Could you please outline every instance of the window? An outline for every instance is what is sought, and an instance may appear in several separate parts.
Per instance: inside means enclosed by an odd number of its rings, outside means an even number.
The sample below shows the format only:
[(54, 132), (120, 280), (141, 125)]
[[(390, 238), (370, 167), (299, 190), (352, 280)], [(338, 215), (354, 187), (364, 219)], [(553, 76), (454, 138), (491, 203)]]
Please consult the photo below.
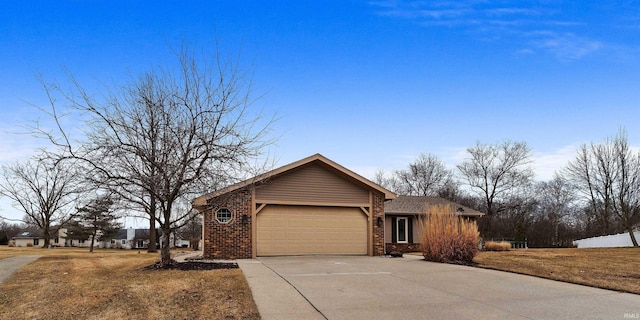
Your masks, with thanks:
[(33, 239), (33, 245), (35, 246), (39, 245), (39, 239)]
[(80, 244), (84, 244), (85, 242), (85, 240), (78, 240), (79, 245)]
[(413, 230), (412, 225), (413, 217), (395, 217), (395, 216), (391, 218), (392, 225), (391, 223), (392, 238), (391, 236), (392, 243), (413, 243)]
[(121, 244), (124, 245), (126, 244), (126, 240), (121, 240)]
[(144, 248), (144, 240), (137, 240), (137, 247), (140, 248)]
[(111, 241), (112, 246), (113, 244), (114, 246), (116, 242), (113, 238)]
[(54, 243), (57, 244), (59, 243), (59, 239), (57, 236), (54, 240)]
[(228, 209), (224, 208), (222, 208), (217, 211), (215, 215), (216, 220), (220, 223), (228, 223), (232, 218), (232, 214)]
[(398, 217), (397, 220), (397, 228), (396, 232), (397, 236), (397, 242), (400, 243), (407, 243), (408, 241), (407, 233), (408, 230), (407, 225), (408, 219), (405, 217)]

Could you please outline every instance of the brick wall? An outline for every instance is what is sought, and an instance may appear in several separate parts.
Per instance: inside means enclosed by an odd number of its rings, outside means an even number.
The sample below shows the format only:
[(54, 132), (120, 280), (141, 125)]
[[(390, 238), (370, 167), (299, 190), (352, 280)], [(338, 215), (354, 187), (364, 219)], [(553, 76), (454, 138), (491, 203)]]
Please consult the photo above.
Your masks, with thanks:
[[(252, 257), (252, 248), (251, 244), (252, 240), (251, 195), (250, 189), (242, 189), (231, 194), (222, 199), (215, 199), (213, 207), (204, 213), (204, 239), (203, 254), (205, 259), (240, 259)], [(221, 208), (227, 208), (232, 214), (232, 218), (230, 222), (226, 223), (219, 223), (215, 218), (215, 213)], [(243, 215), (246, 215), (246, 222), (243, 222)]]
[[(372, 215), (373, 221), (373, 256), (385, 255), (384, 231), (385, 227), (384, 221), (385, 219), (384, 210), (384, 194), (380, 193), (374, 192), (373, 201)], [(380, 217), (381, 221), (380, 225), (378, 225), (378, 220)]]
[(386, 253), (389, 254), (392, 252), (399, 252), (403, 253), (416, 252), (420, 252), (421, 250), (421, 244), (419, 243), (386, 243)]

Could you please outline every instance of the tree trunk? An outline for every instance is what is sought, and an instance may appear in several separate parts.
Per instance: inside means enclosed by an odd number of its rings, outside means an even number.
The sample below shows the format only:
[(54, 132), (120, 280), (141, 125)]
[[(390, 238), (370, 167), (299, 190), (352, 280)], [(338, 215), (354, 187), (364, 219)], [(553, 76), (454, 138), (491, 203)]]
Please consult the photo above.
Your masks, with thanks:
[(149, 218), (150, 223), (149, 242), (148, 249), (148, 253), (156, 253), (157, 251), (156, 240), (157, 239), (155, 223), (156, 219), (156, 205), (155, 196), (152, 195), (150, 199)]
[(632, 226), (630, 225), (632, 224), (627, 224), (627, 230), (630, 236), (632, 243), (634, 247), (638, 247), (639, 246), (636, 238), (635, 237), (634, 231)]
[(50, 229), (48, 224), (46, 224), (44, 228), (43, 233), (44, 242), (42, 246), (44, 248), (49, 248), (50, 246)]
[(170, 228), (164, 227), (164, 225), (162, 229), (161, 244), (161, 266), (166, 266), (171, 264), (170, 243), (170, 232), (171, 232)]
[(96, 230), (94, 228), (91, 238), (90, 249), (90, 253), (93, 253), (94, 249), (94, 243), (96, 234)]
[(157, 238), (156, 230), (155, 225), (155, 220), (150, 220), (149, 239), (148, 251), (149, 253), (153, 253), (157, 252), (156, 240)]

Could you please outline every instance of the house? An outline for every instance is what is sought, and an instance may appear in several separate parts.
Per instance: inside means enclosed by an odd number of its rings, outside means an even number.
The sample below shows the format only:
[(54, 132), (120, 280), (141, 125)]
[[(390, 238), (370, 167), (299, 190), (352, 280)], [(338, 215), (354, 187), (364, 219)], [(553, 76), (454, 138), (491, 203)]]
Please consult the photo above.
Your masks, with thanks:
[(385, 243), (384, 202), (396, 198), (395, 194), (319, 154), (316, 154), (215, 192), (194, 199), (192, 205), (203, 214), (203, 249), (205, 258), (216, 259), (254, 258), (261, 256), (324, 254), (357, 254), (374, 256), (385, 254)]
[(386, 252), (411, 252), (420, 251), (421, 231), (421, 223), (423, 218), (425, 218), (429, 208), (439, 206), (449, 207), (451, 211), (460, 217), (476, 220), (485, 214), (483, 213), (439, 197), (423, 196), (399, 196), (392, 201), (385, 203), (385, 248)]
[[(44, 238), (41, 231), (30, 231), (26, 230), (21, 232), (17, 236), (12, 237), (11, 241), (15, 247), (21, 247), (28, 247), (27, 246), (40, 247), (44, 246)], [(50, 246), (63, 246), (65, 241), (64, 240), (66, 233), (66, 229), (59, 229), (58, 236), (50, 238)]]
[(194, 199), (192, 205), (203, 214), (203, 249), (205, 258), (219, 259), (253, 258), (260, 256), (327, 254), (343, 254), (382, 255), (392, 251), (407, 252), (418, 251), (421, 234), (420, 221), (430, 207), (445, 206), (462, 218), (476, 219), (485, 214), (439, 197), (399, 196), (319, 154), (311, 156), (215, 192)]
[(86, 239), (69, 239), (69, 232), (73, 232), (65, 228), (61, 228), (59, 232), (59, 236), (62, 241), (63, 241), (63, 246), (68, 247), (89, 247), (91, 242), (90, 238)]
[[(121, 229), (114, 235), (108, 239), (101, 240), (100, 243), (99, 248), (111, 248), (134, 249), (147, 249), (150, 242), (150, 229), (137, 229), (129, 228), (127, 229)], [(162, 230), (156, 229), (156, 235), (159, 239)], [(158, 239), (156, 239), (156, 243), (159, 243)]]
[[(95, 247), (102, 248), (144, 249), (147, 249), (149, 244), (149, 229), (136, 229), (131, 228), (127, 229), (120, 229), (114, 236), (107, 238), (102, 238), (98, 235), (94, 244)], [(67, 247), (89, 247), (91, 243), (91, 238), (83, 239), (69, 239), (66, 228), (60, 228), (58, 232), (58, 236), (51, 239), (50, 242), (52, 246)], [(35, 246), (43, 246), (44, 240), (40, 231), (24, 231), (12, 238), (12, 243), (18, 247)], [(157, 229), (157, 237), (159, 238), (161, 234), (161, 230)], [(157, 238), (155, 242), (159, 242)]]

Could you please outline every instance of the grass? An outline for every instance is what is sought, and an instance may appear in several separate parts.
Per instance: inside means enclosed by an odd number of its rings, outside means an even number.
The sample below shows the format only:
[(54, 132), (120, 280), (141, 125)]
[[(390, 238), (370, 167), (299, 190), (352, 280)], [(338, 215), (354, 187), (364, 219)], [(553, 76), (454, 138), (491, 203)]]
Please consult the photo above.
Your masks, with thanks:
[(484, 245), (484, 250), (489, 251), (509, 251), (511, 248), (511, 243), (509, 242), (501, 242), (487, 241)]
[(481, 252), (474, 258), (474, 262), (479, 267), (519, 273), (556, 280), (631, 293), (640, 294), (640, 248), (604, 248), (582, 249), (573, 248), (569, 249), (520, 249), (498, 252)]
[(42, 255), (39, 260), (19, 270), (6, 282), (0, 286), (0, 304), (3, 310), (0, 319), (178, 319), (261, 319), (247, 283), (240, 269), (199, 271), (159, 270), (142, 270), (159, 258), (159, 254), (149, 254), (143, 251), (98, 249), (92, 254), (86, 249), (59, 248), (55, 249), (27, 248), (10, 248), (0, 245), (0, 258), (21, 255)]

